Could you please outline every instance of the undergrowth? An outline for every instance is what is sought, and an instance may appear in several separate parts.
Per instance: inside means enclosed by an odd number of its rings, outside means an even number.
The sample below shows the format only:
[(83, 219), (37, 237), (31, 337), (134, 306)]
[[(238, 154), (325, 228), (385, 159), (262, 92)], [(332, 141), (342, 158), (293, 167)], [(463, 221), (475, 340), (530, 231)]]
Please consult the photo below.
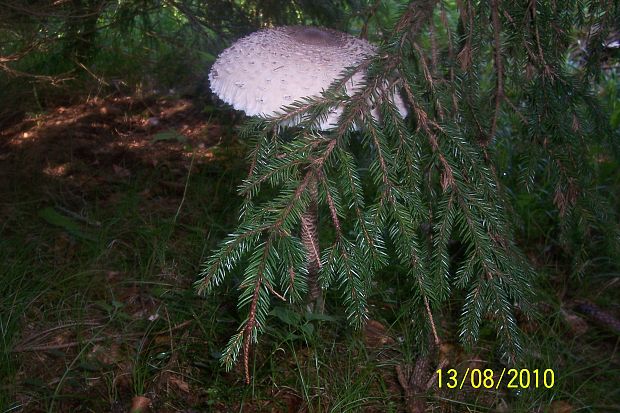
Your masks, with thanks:
[[(205, 299), (198, 297), (192, 287), (201, 261), (234, 224), (240, 202), (235, 187), (245, 175), (245, 144), (232, 139), (210, 147), (212, 156), (202, 161), (188, 145), (183, 160), (170, 158), (152, 162), (128, 158), (99, 163), (100, 173), (86, 165), (93, 160), (78, 150), (71, 155), (73, 176), (49, 176), (42, 172), (50, 163), (49, 156), (30, 158), (16, 148), (12, 154), (13, 179), (2, 182), (0, 208), (0, 358), (0, 401), (3, 411), (127, 411), (135, 395), (150, 398), (153, 411), (280, 411), (337, 412), (354, 411), (401, 412), (407, 404), (396, 371), (411, 372), (422, 352), (411, 344), (419, 329), (411, 314), (411, 299), (399, 286), (399, 266), (386, 266), (369, 301), (372, 328), (360, 332), (348, 326), (343, 308), (329, 303), (324, 316), (308, 314), (304, 309), (274, 304), (263, 340), (251, 357), (252, 383), (245, 386), (241, 369), (226, 373), (220, 365), (221, 352), (240, 320), (235, 301), (242, 274), (234, 274), (217, 293)], [(523, 322), (526, 355), (520, 368), (554, 370), (556, 379), (551, 389), (481, 391), (470, 387), (458, 391), (431, 387), (426, 393), (428, 406), (436, 411), (548, 411), (567, 405), (578, 411), (618, 411), (618, 335), (588, 322), (571, 308), (573, 299), (589, 299), (617, 313), (617, 275), (605, 250), (596, 256), (596, 272), (583, 279), (567, 276), (561, 252), (554, 246), (558, 238), (544, 218), (554, 222), (546, 204), (532, 195), (514, 194), (524, 224), (520, 239), (539, 270), (537, 306), (542, 318)], [(458, 311), (449, 304), (439, 316), (444, 343), (434, 354), (453, 368), (500, 368), (495, 332), (482, 330), (481, 340), (469, 354), (462, 350), (455, 335)], [(602, 165), (601, 181), (612, 193), (620, 188), (612, 165)], [(76, 184), (76, 176), (88, 177)], [(450, 250), (458, 256), (458, 244)]]

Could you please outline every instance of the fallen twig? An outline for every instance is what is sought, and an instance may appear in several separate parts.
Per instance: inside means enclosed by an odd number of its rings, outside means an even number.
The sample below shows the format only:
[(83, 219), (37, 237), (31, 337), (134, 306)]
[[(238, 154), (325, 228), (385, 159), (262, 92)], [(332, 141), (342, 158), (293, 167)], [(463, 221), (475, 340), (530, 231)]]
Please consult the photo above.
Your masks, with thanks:
[[(47, 351), (65, 349), (79, 346), (85, 344), (100, 342), (108, 340), (125, 339), (133, 339), (143, 337), (144, 333), (133, 333), (131, 334), (117, 334), (93, 338), (89, 340), (75, 341), (64, 343), (33, 346), (17, 346), (10, 351), (13, 353), (43, 351)], [(187, 320), (171, 328), (155, 332), (154, 335), (159, 335), (166, 334), (172, 331), (178, 330), (183, 328), (190, 324), (193, 320)]]

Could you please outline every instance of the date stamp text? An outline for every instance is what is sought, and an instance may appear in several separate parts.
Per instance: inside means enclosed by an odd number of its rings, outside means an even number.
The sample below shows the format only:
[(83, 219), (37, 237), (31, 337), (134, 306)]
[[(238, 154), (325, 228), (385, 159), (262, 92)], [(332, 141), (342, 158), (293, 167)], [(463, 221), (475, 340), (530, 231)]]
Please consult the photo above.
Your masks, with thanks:
[(437, 375), (437, 383), (439, 388), (458, 389), (463, 389), (464, 386), (470, 386), (476, 389), (480, 388), (487, 389), (499, 389), (504, 387), (508, 389), (551, 388), (555, 386), (555, 373), (553, 369), (517, 369), (513, 368), (509, 369), (505, 368), (500, 371), (496, 371), (492, 369), (487, 369), (467, 368), (465, 372), (454, 369), (443, 370), (439, 369), (435, 372)]

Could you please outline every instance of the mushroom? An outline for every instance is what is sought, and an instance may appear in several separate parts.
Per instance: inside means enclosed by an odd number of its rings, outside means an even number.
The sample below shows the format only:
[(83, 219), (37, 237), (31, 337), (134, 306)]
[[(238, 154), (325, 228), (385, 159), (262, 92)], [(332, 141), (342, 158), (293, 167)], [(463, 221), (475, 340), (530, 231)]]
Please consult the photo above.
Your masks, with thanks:
[[(378, 48), (369, 42), (335, 30), (315, 27), (293, 26), (284, 26), (260, 30), (239, 40), (220, 54), (213, 65), (209, 74), (211, 89), (218, 97), (238, 110), (244, 111), (246, 115), (267, 117), (275, 115), (281, 108), (305, 97), (317, 96), (339, 77), (346, 68), (356, 66), (366, 58), (376, 54)], [(357, 71), (346, 84), (347, 93), (351, 95), (362, 86), (364, 73)], [(326, 120), (319, 125), (319, 129), (327, 130), (335, 127), (339, 116), (342, 110), (342, 106), (333, 109)], [(392, 99), (402, 116), (406, 116), (407, 111), (400, 95), (392, 93)], [(378, 111), (372, 114), (376, 117)]]
[[(271, 117), (284, 107), (302, 98), (316, 96), (329, 87), (332, 82), (340, 77), (346, 68), (359, 65), (363, 60), (376, 54), (378, 48), (367, 41), (333, 29), (297, 26), (285, 26), (264, 29), (240, 39), (220, 54), (210, 70), (209, 77), (211, 90), (222, 100), (250, 116)], [(311, 201), (301, 220), (301, 239), (307, 251), (309, 302), (316, 303), (318, 311), (323, 311), (322, 292), (318, 282), (319, 259), (317, 221), (317, 183), (315, 178), (307, 185)], [(334, 128), (343, 109), (343, 104), (331, 109), (328, 115), (318, 126), (321, 131)], [(347, 95), (352, 95), (362, 87), (365, 74), (358, 70), (347, 82), (345, 87)], [(396, 93), (391, 93), (391, 99), (403, 117), (407, 112), (401, 97)], [(292, 126), (298, 123), (298, 119), (283, 126)], [(376, 119), (379, 110), (374, 109), (372, 114)]]

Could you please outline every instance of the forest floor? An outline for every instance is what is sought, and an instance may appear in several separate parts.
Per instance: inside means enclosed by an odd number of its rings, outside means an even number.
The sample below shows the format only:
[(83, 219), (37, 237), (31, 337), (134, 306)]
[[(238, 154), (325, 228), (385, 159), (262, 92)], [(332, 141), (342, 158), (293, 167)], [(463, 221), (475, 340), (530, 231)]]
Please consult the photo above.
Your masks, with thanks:
[[(202, 103), (180, 98), (111, 96), (29, 115), (0, 132), (0, 407), (6, 411), (42, 412), (138, 412), (141, 405), (154, 412), (243, 411), (287, 412), (354, 411), (383, 412), (575, 412), (620, 411), (620, 333), (600, 320), (606, 317), (618, 320), (617, 276), (598, 277), (577, 296), (564, 276), (540, 255), (530, 254), (541, 270), (540, 319), (520, 322), (526, 336), (526, 358), (515, 374), (517, 387), (478, 385), (473, 376), (453, 390), (446, 385), (450, 368), (461, 378), (474, 369), (488, 370), (496, 382), (505, 366), (496, 358), (493, 334), (483, 331), (479, 346), (467, 353), (459, 344), (454, 323), (448, 316), (438, 321), (443, 343), (425, 356), (407, 346), (407, 337), (417, 333), (389, 291), (370, 297), (374, 317), (361, 333), (348, 328), (337, 308), (328, 306), (327, 316), (317, 317), (280, 305), (271, 314), (273, 321), (252, 359), (252, 384), (245, 385), (241, 371), (224, 372), (219, 363), (219, 353), (238, 326), (236, 276), (209, 298), (197, 296), (192, 286), (209, 251), (235, 226), (239, 201), (235, 190), (245, 175), (245, 144), (236, 139), (233, 118)], [(445, 371), (441, 390), (436, 369)], [(531, 383), (518, 389), (527, 374)], [(600, 312), (590, 318), (584, 308)], [(394, 283), (386, 274), (386, 286)]]

